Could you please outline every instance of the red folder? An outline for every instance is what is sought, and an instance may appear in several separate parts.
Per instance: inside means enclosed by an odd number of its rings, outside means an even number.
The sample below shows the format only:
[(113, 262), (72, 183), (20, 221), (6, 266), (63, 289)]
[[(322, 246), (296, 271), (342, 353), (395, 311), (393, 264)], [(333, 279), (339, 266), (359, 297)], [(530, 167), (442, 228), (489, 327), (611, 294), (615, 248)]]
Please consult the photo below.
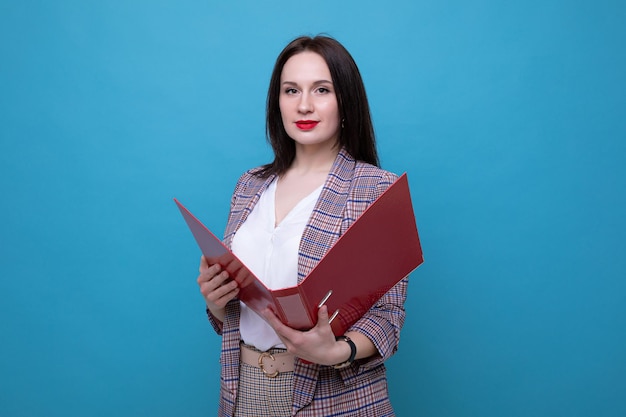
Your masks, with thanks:
[(331, 326), (335, 335), (341, 335), (360, 318), (388, 291), (423, 262), (423, 258), (409, 191), (407, 176), (403, 174), (374, 202), (360, 216), (337, 241), (303, 281), (296, 286), (277, 290), (270, 290), (208, 229), (179, 202), (175, 201), (209, 264), (219, 263), (240, 286), (239, 299), (257, 313), (267, 308), (272, 309), (282, 322), (295, 329), (306, 330), (316, 325), (318, 309), (326, 303), (330, 315)]

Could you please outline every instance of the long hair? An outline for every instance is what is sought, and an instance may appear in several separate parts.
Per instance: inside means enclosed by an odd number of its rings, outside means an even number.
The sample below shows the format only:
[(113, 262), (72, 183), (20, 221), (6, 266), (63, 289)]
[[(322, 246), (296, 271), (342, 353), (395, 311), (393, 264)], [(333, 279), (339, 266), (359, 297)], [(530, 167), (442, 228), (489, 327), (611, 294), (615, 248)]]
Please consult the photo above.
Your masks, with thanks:
[(295, 141), (288, 136), (283, 124), (279, 105), (280, 83), (283, 68), (288, 59), (294, 55), (306, 51), (314, 52), (322, 56), (329, 68), (338, 103), (339, 114), (342, 125), (338, 141), (339, 147), (345, 149), (355, 159), (379, 166), (379, 162), (368, 102), (362, 78), (355, 61), (347, 50), (336, 40), (327, 36), (302, 36), (291, 41), (278, 56), (271, 76), (266, 105), (266, 135), (274, 153), (274, 161), (264, 166), (257, 174), (263, 178), (273, 174), (282, 174), (289, 168), (295, 157)]

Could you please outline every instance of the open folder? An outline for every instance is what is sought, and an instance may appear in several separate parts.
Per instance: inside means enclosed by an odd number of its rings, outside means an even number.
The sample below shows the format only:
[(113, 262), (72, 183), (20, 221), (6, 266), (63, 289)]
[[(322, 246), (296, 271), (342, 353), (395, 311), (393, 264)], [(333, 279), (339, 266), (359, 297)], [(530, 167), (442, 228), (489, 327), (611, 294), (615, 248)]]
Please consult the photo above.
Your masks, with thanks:
[(307, 330), (316, 325), (318, 309), (326, 303), (330, 316), (331, 326), (335, 335), (341, 335), (360, 318), (388, 291), (423, 262), (423, 258), (409, 190), (406, 173), (400, 177), (380, 196), (374, 201), (337, 241), (308, 275), (297, 286), (274, 290), (269, 289), (210, 231), (177, 200), (175, 201), (209, 264), (219, 263), (240, 286), (239, 297), (247, 306), (259, 314), (268, 307), (287, 325), (298, 330)]

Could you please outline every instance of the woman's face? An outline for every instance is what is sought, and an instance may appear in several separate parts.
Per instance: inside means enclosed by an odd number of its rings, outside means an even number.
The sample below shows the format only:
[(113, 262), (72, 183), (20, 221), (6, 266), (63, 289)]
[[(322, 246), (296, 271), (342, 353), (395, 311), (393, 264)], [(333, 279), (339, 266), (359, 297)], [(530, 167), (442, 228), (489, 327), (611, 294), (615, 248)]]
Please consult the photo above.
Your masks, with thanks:
[(338, 140), (340, 128), (340, 119), (336, 95), (329, 69), (324, 59), (317, 53), (306, 51), (292, 56), (286, 62), (281, 73), (279, 103), (282, 120), (286, 132), (299, 146), (334, 146)]

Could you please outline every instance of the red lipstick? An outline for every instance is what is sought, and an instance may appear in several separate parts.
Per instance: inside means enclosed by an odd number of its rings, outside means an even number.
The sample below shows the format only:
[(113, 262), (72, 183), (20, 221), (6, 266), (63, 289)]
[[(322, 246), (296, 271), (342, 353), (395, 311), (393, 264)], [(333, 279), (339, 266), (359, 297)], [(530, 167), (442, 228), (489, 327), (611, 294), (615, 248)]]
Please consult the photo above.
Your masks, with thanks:
[(296, 122), (295, 121), (296, 126), (301, 130), (310, 130), (314, 128), (319, 122), (318, 121), (306, 120), (300, 120)]

